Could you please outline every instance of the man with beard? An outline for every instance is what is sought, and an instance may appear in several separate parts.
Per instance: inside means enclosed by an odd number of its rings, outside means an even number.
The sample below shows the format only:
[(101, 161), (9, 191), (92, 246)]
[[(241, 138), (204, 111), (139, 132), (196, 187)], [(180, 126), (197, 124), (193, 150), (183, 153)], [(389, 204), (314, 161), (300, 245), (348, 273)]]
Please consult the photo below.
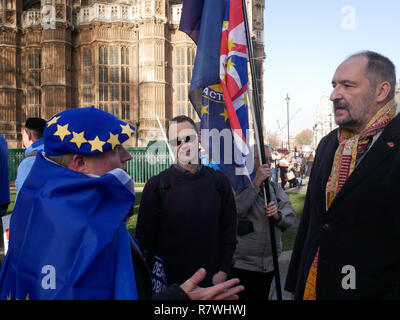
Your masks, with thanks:
[(185, 116), (178, 116), (171, 120), (167, 132), (168, 139), (172, 150), (176, 156), (177, 162), (160, 174), (152, 177), (147, 183), (143, 191), (139, 210), (136, 234), (140, 248), (152, 270), (155, 262), (154, 257), (163, 261), (166, 280), (167, 284), (180, 283), (199, 268), (204, 267), (207, 272), (207, 276), (199, 285), (208, 286), (225, 281), (233, 265), (233, 256), (236, 245), (236, 208), (231, 185), (227, 177), (221, 172), (199, 164), (199, 141), (197, 128), (193, 120)]
[(400, 295), (399, 271), (400, 267), (400, 252), (397, 247), (400, 240), (400, 216), (397, 202), (398, 192), (397, 184), (400, 173), (400, 119), (398, 115), (398, 107), (394, 101), (396, 78), (394, 65), (389, 59), (375, 52), (365, 51), (351, 56), (337, 68), (332, 81), (333, 89), (330, 99), (333, 101), (335, 121), (339, 127), (323, 138), (318, 146), (302, 215), (286, 281), (285, 289), (294, 294), (294, 298), (307, 300), (324, 299), (399, 299)]

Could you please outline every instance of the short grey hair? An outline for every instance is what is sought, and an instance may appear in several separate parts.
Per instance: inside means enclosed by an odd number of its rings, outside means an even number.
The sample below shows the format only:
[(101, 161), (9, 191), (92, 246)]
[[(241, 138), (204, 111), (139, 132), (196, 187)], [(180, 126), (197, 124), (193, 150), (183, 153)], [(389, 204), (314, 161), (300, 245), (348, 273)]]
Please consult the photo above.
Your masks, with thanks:
[(46, 155), (47, 158), (62, 166), (66, 168), (68, 168), (70, 163), (71, 163), (72, 157), (73, 159), (73, 154), (63, 154), (65, 155), (55, 156)]
[(371, 51), (364, 51), (351, 55), (348, 59), (361, 56), (368, 58), (368, 63), (365, 72), (366, 76), (370, 82), (371, 86), (376, 87), (380, 83), (385, 81), (389, 82), (391, 88), (386, 101), (387, 102), (395, 97), (396, 79), (396, 73), (395, 66), (391, 60), (384, 56), (378, 53)]

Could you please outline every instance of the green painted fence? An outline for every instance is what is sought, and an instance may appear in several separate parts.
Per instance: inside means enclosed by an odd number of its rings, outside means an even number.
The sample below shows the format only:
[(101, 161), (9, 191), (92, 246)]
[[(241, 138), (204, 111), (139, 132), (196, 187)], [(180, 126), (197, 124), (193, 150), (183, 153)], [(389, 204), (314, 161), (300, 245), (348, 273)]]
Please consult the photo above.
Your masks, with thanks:
[[(144, 183), (151, 177), (157, 174), (163, 170), (169, 167), (172, 162), (172, 160), (170, 156), (165, 142), (161, 141), (151, 141), (146, 147), (126, 148), (126, 150), (132, 155), (132, 160), (126, 162), (126, 170), (135, 182)], [(9, 181), (15, 181), (18, 166), (24, 158), (24, 149), (9, 149), (9, 156), (8, 160), (9, 168)]]

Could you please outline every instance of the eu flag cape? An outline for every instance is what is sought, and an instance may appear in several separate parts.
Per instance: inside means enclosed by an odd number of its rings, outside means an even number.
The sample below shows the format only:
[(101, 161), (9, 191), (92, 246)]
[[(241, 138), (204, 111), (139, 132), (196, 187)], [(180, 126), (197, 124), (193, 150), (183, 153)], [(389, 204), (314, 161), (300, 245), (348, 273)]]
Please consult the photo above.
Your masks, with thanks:
[(121, 169), (115, 169), (100, 177), (85, 175), (65, 168), (45, 158), (44, 154), (39, 154), (19, 194), (11, 220), (9, 249), (0, 273), (0, 298), (12, 300), (17, 299), (137, 299), (134, 269), (131, 256), (131, 237), (125, 226), (125, 219), (134, 202), (133, 180)]

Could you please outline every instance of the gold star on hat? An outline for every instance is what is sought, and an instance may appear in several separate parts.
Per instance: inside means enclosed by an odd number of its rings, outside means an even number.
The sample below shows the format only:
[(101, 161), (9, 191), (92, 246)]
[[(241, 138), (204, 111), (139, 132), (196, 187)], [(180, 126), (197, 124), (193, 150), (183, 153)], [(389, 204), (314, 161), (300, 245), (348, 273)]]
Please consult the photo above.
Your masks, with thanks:
[(110, 132), (110, 137), (107, 141), (110, 145), (111, 143), (112, 149), (116, 148), (114, 147), (120, 144), (120, 142), (118, 138), (119, 134), (117, 134), (115, 135)]
[(50, 120), (47, 122), (47, 127), (49, 127), (53, 124), (57, 123), (58, 119), (62, 116), (56, 116), (54, 117)]
[(73, 137), (70, 141), (71, 143), (75, 143), (79, 149), (83, 143), (87, 143), (88, 142), (84, 137), (84, 131), (83, 131), (79, 133), (73, 132)]
[(103, 145), (107, 142), (102, 141), (96, 136), (94, 140), (89, 140), (88, 143), (90, 143), (91, 147), (91, 152), (95, 150), (100, 150), (98, 151), (103, 152)]
[(72, 133), (68, 130), (69, 123), (63, 126), (57, 124), (57, 130), (54, 134), (55, 136), (59, 136), (62, 142), (64, 140), (65, 136), (66, 136)]
[(122, 127), (122, 131), (121, 134), (126, 134), (130, 137), (134, 131), (134, 130), (131, 129), (129, 125), (129, 124), (124, 125), (126, 126), (120, 125)]

